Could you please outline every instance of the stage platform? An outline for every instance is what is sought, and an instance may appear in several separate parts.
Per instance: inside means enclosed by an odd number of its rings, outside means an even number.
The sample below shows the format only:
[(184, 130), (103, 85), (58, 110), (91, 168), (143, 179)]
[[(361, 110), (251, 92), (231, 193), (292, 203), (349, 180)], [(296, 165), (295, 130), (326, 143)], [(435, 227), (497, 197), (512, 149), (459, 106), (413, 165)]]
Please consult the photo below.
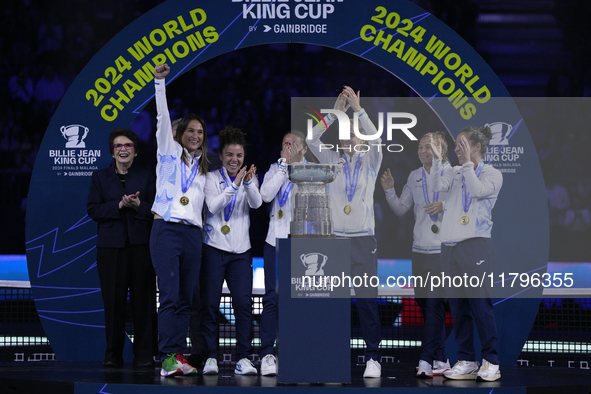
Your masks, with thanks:
[(548, 394), (552, 393), (587, 394), (591, 393), (591, 370), (543, 367), (501, 367), (502, 379), (496, 382), (454, 381), (436, 377), (432, 379), (420, 380), (414, 377), (414, 365), (400, 363), (383, 365), (382, 378), (376, 379), (363, 379), (363, 365), (352, 366), (352, 383), (348, 385), (334, 384), (315, 385), (311, 384), (285, 385), (278, 384), (277, 377), (247, 376), (234, 376), (232, 365), (221, 365), (219, 376), (204, 376), (165, 378), (159, 377), (159, 369), (133, 369), (130, 362), (120, 369), (103, 368), (101, 362), (46, 362), (5, 365), (0, 365), (0, 393), (50, 394), (54, 393), (65, 394), (74, 393), (115, 394), (188, 393), (198, 388), (200, 392), (213, 393), (236, 393), (244, 391), (264, 390), (267, 394), (278, 393), (346, 393), (359, 392), (368, 388), (380, 388), (390, 391), (403, 388), (405, 393), (415, 392), (452, 393), (451, 389), (461, 389), (461, 393), (509, 393)]

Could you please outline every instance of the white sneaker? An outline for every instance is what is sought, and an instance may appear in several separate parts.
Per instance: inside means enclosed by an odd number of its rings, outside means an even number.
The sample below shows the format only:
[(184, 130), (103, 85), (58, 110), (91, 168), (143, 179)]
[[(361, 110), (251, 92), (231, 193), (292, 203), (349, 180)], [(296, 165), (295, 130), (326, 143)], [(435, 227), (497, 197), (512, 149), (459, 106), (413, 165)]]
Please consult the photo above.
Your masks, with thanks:
[(277, 375), (277, 360), (275, 356), (271, 354), (269, 354), (264, 356), (261, 362), (261, 375), (266, 376), (273, 376)]
[(240, 375), (257, 375), (257, 371), (251, 361), (246, 358), (242, 359), (236, 363), (236, 365), (234, 373)]
[(476, 378), (476, 380), (481, 381), (494, 381), (499, 380), (501, 376), (499, 368), (499, 365), (495, 365), (484, 359), (482, 359), (482, 365), (478, 371)]
[(219, 371), (216, 358), (208, 358), (205, 363), (203, 370), (203, 374), (206, 375), (216, 375), (220, 372)]
[(381, 366), (379, 362), (375, 360), (371, 359), (369, 359), (366, 363), (366, 368), (363, 375), (364, 378), (377, 378), (381, 377)]
[(460, 360), (455, 364), (453, 368), (443, 373), (443, 376), (448, 379), (459, 380), (475, 380), (477, 372), (479, 367), (479, 363), (475, 361), (468, 361)]
[(448, 358), (447, 362), (436, 360), (433, 361), (433, 376), (439, 376), (443, 375), (444, 371), (445, 372), (452, 368), (451, 367), (449, 363), (449, 359)]
[(423, 360), (420, 360), (416, 376), (418, 379), (432, 378), (433, 376), (432, 366), (427, 362)]

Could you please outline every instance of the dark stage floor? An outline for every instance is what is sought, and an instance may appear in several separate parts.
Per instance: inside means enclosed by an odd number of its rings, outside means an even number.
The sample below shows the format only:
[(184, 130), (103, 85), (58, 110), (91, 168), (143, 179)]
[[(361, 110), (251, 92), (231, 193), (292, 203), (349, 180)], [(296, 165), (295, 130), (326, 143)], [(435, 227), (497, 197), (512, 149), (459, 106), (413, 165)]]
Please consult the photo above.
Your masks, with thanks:
[(217, 393), (230, 392), (235, 393), (242, 389), (250, 390), (262, 388), (287, 393), (304, 390), (307, 394), (317, 391), (359, 391), (366, 388), (381, 388), (388, 389), (405, 388), (405, 392), (417, 390), (443, 391), (450, 393), (449, 388), (462, 389), (463, 393), (561, 393), (591, 393), (591, 370), (542, 367), (501, 367), (502, 379), (496, 382), (454, 381), (436, 377), (432, 379), (420, 380), (414, 377), (414, 364), (383, 364), (382, 379), (362, 379), (363, 366), (353, 366), (351, 384), (310, 385), (306, 384), (290, 385), (280, 385), (276, 377), (246, 376), (234, 376), (232, 365), (222, 365), (219, 376), (206, 376), (163, 378), (159, 377), (159, 369), (135, 370), (130, 364), (120, 369), (105, 369), (100, 362), (48, 362), (43, 364), (33, 363), (4, 365), (0, 366), (0, 393), (62, 394), (75, 393), (116, 394), (187, 392), (196, 388)]

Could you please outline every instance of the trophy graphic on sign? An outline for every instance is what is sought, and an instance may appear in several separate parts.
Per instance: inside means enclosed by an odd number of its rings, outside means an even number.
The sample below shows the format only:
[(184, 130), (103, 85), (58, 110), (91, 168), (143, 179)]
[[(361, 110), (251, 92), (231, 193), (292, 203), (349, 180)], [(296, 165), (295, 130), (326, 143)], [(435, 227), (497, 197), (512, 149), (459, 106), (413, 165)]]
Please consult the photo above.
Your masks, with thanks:
[(305, 276), (318, 275), (324, 275), (324, 271), (323, 269), (329, 257), (320, 253), (309, 253), (307, 254), (302, 254), (300, 257), (302, 263), (306, 268)]
[(497, 145), (509, 145), (509, 138), (511, 137), (513, 126), (510, 124), (503, 122), (495, 122), (484, 125), (490, 127), (492, 133), (492, 137), (489, 142), (489, 146), (493, 147)]
[(63, 137), (67, 140), (66, 144), (66, 148), (85, 148), (85, 144), (84, 140), (88, 134), (89, 128), (85, 126), (77, 124), (73, 124), (75, 125), (63, 126), (59, 129)]

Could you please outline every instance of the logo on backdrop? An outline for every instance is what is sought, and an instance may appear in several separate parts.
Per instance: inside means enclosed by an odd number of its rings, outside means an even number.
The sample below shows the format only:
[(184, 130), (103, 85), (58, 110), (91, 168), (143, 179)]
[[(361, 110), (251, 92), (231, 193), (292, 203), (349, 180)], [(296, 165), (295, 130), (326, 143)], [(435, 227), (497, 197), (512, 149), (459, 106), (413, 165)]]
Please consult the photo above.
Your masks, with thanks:
[(309, 253), (307, 254), (302, 254), (300, 257), (302, 263), (306, 269), (305, 276), (315, 276), (324, 275), (323, 267), (325, 266), (329, 256), (319, 253)]
[(524, 147), (509, 146), (509, 142), (518, 127), (505, 122), (493, 122), (484, 125), (490, 127), (492, 134), (488, 149), (483, 159), (487, 164), (491, 164), (503, 173), (516, 173), (521, 164), (519, 159), (524, 152)]
[[(258, 21), (263, 20), (262, 29), (262, 33), (268, 33), (270, 32), (282, 34), (288, 33), (317, 34), (327, 34), (329, 29), (328, 20), (335, 12), (338, 3), (343, 3), (344, 0), (328, 0), (322, 4), (318, 1), (312, 0), (306, 0), (306, 2), (296, 1), (301, 4), (291, 6), (288, 0), (264, 0), (262, 5), (260, 0), (231, 0), (232, 3), (237, 3), (242, 5), (242, 10), (241, 14), (243, 19), (255, 21), (253, 25), (248, 26), (249, 32), (256, 32), (260, 26), (257, 26)], [(289, 23), (292, 20), (298, 23)], [(270, 24), (274, 22), (280, 23)], [(281, 23), (284, 21), (288, 23)]]
[(495, 123), (486, 124), (485, 127), (487, 126), (491, 129), (492, 133), (492, 137), (489, 143), (489, 146), (508, 145), (509, 141), (509, 137), (510, 137), (513, 126), (510, 124), (503, 122), (493, 122)]
[[(67, 211), (63, 211), (63, 192), (74, 194), (87, 192), (88, 182), (78, 182), (80, 173), (91, 173), (91, 165), (78, 162), (93, 159), (90, 155), (99, 146), (108, 152), (105, 142), (109, 128), (128, 127), (153, 94), (153, 66), (164, 61), (175, 64), (170, 80), (208, 60), (229, 52), (252, 46), (282, 43), (312, 44), (357, 55), (395, 74), (421, 97), (445, 96), (445, 109), (452, 103), (451, 111), (440, 111), (443, 123), (466, 125), (463, 121), (475, 116), (475, 123), (484, 124), (486, 120), (506, 120), (496, 117), (499, 113), (511, 120), (514, 132), (519, 114), (511, 99), (499, 108), (488, 105), (476, 107), (491, 98), (508, 96), (506, 89), (477, 53), (450, 28), (411, 2), (402, 0), (353, 2), (325, 1), (237, 1), (227, 0), (222, 8), (219, 0), (176, 0), (174, 10), (162, 4), (145, 13), (103, 47), (72, 84), (53, 117), (42, 145), (47, 152), (39, 152), (30, 187), (27, 221), (28, 264), (41, 260), (34, 241), (42, 235), (77, 221), (86, 215), (85, 201), (76, 198)], [(525, 157), (529, 166), (511, 188), (504, 190), (498, 217), (496, 243), (519, 239), (531, 258), (524, 259), (506, 248), (498, 251), (501, 270), (516, 263), (526, 272), (547, 263), (547, 225), (547, 215), (533, 215), (532, 220), (516, 220), (547, 208), (541, 171), (533, 172), (538, 166), (537, 155)], [(103, 324), (100, 314), (89, 313), (83, 324), (77, 325), (50, 316), (42, 317), (43, 327), (55, 353), (63, 360), (102, 360), (105, 349), (88, 347), (81, 338), (97, 335), (96, 328)], [(97, 289), (98, 278), (87, 275), (71, 275), (72, 269), (55, 271), (61, 274), (31, 279), (31, 285), (36, 287), (35, 298), (44, 299), (43, 306), (47, 311), (79, 311), (87, 306), (100, 309), (100, 291), (80, 305), (82, 297), (58, 298), (54, 296), (54, 288)], [(494, 308), (498, 316), (507, 319), (516, 318), (508, 312), (519, 310), (519, 327), (511, 326), (511, 335), (518, 340), (499, 344), (499, 355), (502, 363), (513, 364), (516, 357), (503, 355), (521, 352), (539, 305), (540, 290), (526, 314), (524, 306), (514, 307), (515, 299), (503, 294), (504, 302)], [(60, 129), (62, 125), (71, 125), (72, 119), (82, 119), (93, 132), (84, 140), (86, 147), (66, 147)], [(93, 260), (94, 250), (74, 262), (70, 250), (53, 255), (52, 264), (71, 264), (84, 273)], [(293, 256), (294, 284), (303, 287), (300, 273), (306, 271), (299, 258), (303, 250)], [(510, 201), (523, 195), (522, 190), (537, 190), (541, 193), (528, 194), (528, 203), (523, 210)], [(332, 263), (324, 267), (325, 274), (348, 259), (329, 255)], [(330, 291), (312, 291), (302, 288), (296, 294), (320, 296)], [(523, 145), (534, 148), (525, 130)], [(517, 238), (533, 228), (537, 236)], [(71, 182), (46, 182), (53, 179), (63, 180), (66, 172)], [(42, 264), (48, 264), (48, 253), (42, 255)], [(89, 230), (84, 236), (93, 237), (97, 232)], [(329, 103), (314, 108), (333, 108)], [(290, 12), (289, 19), (283, 10), (288, 8)], [(350, 289), (345, 286), (342, 290), (350, 294)], [(71, 230), (68, 235), (79, 233)]]
[(101, 155), (101, 150), (86, 149), (86, 144), (84, 141), (89, 132), (89, 128), (79, 124), (72, 124), (67, 126), (60, 126), (60, 132), (66, 141), (65, 146), (66, 149), (61, 149), (49, 150), (48, 154), (51, 159), (51, 169), (57, 176), (72, 177), (91, 176), (94, 171), (98, 169), (96, 162)]
[(68, 148), (85, 148), (86, 146), (84, 140), (87, 136), (90, 128), (77, 124), (73, 124), (75, 125), (63, 126), (60, 129), (62, 136), (67, 140), (65, 147)]

